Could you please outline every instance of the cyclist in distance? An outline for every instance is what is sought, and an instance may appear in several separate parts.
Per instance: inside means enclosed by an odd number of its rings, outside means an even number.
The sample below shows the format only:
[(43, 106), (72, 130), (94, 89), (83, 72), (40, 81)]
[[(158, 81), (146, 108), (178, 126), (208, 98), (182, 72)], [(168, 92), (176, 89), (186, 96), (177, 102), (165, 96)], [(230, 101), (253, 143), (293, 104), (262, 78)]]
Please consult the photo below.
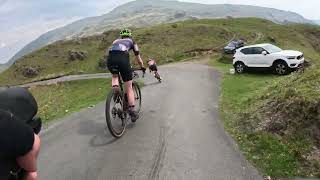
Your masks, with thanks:
[(34, 133), (31, 127), (24, 123), (16, 119), (14, 115), (13, 115), (7, 111), (0, 109), (0, 142), (1, 146), (0, 151), (0, 179), (6, 180), (8, 177), (8, 173), (10, 173), (10, 170), (8, 166), (8, 160), (15, 159), (19, 166), (26, 171), (25, 180), (37, 180), (37, 158), (39, 153), (40, 147), (40, 140), (39, 136)]
[(139, 114), (135, 110), (135, 99), (133, 90), (132, 85), (132, 70), (130, 62), (129, 53), (130, 50), (133, 50), (136, 60), (139, 64), (142, 70), (145, 71), (144, 65), (140, 55), (138, 46), (132, 38), (132, 34), (131, 30), (127, 29), (123, 29), (120, 33), (120, 38), (115, 40), (111, 46), (108, 51), (107, 66), (109, 70), (112, 74), (112, 87), (115, 92), (119, 92), (119, 79), (118, 74), (120, 74), (124, 82), (127, 96), (129, 105), (129, 114), (133, 123), (139, 118)]
[(149, 70), (151, 74), (152, 71), (155, 78), (157, 78), (160, 82), (162, 79), (159, 73), (158, 74), (158, 70), (156, 62), (154, 59), (149, 58), (147, 62), (149, 66)]

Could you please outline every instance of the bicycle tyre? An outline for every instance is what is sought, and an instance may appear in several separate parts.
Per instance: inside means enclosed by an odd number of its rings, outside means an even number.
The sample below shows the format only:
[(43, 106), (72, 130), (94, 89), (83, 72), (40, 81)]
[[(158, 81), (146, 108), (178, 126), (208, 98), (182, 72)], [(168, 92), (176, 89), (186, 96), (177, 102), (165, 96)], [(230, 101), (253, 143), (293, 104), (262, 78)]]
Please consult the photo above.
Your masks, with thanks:
[[(111, 121), (113, 118), (110, 113), (111, 103), (111, 101), (114, 101), (114, 98), (113, 98), (115, 95), (114, 89), (113, 91), (112, 89), (108, 95), (106, 102), (105, 108), (105, 112), (106, 122), (109, 130), (112, 136), (114, 136), (116, 138), (121, 138), (124, 133), (126, 129), (126, 123), (123, 123), (122, 121), (122, 127), (120, 131), (115, 130), (115, 128), (113, 126)], [(121, 104), (122, 109), (123, 108), (123, 104)], [(122, 96), (121, 99), (123, 100)]]
[(135, 99), (135, 110), (140, 113), (141, 109), (142, 101), (141, 90), (139, 85), (137, 84), (139, 83), (133, 82), (133, 87)]

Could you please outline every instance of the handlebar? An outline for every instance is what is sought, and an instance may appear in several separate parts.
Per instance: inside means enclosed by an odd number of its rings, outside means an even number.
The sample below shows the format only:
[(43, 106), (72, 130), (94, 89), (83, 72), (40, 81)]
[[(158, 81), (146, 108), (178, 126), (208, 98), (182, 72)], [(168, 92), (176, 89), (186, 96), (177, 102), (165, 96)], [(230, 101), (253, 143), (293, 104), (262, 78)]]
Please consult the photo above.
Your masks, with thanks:
[(146, 72), (146, 68), (142, 67), (144, 68), (132, 68), (133, 74), (135, 70), (136, 71), (142, 71), (143, 73), (142, 77), (144, 77)]

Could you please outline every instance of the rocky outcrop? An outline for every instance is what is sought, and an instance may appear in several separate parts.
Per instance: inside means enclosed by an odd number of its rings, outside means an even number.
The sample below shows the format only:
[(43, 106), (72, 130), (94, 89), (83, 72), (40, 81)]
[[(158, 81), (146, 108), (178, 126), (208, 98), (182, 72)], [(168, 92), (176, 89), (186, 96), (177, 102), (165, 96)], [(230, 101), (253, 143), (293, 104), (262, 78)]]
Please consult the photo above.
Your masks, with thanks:
[(81, 60), (81, 61), (86, 59), (87, 57), (88, 52), (87, 54), (87, 52), (79, 51), (78, 51), (73, 50), (69, 51), (69, 59), (70, 61)]
[(27, 66), (25, 66), (18, 69), (18, 70), (24, 77), (31, 78), (35, 77), (39, 75), (41, 71), (41, 68), (39, 67)]

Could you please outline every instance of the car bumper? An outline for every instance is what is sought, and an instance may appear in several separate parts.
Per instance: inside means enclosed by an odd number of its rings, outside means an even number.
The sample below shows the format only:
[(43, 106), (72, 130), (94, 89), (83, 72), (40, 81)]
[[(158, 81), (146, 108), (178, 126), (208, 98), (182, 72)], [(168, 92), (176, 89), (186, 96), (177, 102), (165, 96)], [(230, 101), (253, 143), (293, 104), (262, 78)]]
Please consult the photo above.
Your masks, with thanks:
[(302, 67), (304, 63), (305, 59), (303, 58), (299, 60), (290, 60), (289, 63), (289, 67), (293, 69), (296, 69)]

